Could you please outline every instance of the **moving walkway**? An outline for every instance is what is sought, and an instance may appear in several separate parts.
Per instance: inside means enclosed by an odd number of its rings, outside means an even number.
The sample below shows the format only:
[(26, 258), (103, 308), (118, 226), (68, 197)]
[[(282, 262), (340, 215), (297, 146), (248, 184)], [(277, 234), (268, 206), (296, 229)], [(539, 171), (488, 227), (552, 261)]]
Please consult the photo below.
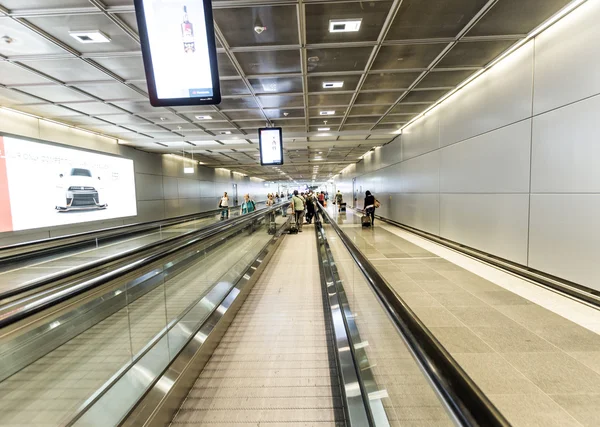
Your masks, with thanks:
[[(168, 425), (191, 424), (201, 425), (284, 424), (376, 426), (415, 425), (509, 425), (409, 310), (387, 289), (383, 280), (323, 211), (324, 220), (299, 235), (286, 235), (288, 218), (274, 216), (283, 206), (275, 206), (233, 220), (212, 233), (198, 234), (170, 247), (159, 248), (84, 285), (60, 289), (6, 313), (0, 335), (2, 370), (0, 374), (0, 425)], [(274, 218), (279, 227), (275, 235), (268, 234), (269, 224)]]

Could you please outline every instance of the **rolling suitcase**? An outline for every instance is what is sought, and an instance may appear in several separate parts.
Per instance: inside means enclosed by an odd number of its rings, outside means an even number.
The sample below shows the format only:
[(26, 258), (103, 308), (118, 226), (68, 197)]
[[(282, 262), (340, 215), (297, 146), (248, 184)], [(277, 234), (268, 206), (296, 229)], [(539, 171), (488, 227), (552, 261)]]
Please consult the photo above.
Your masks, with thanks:
[(268, 234), (273, 235), (275, 235), (277, 230), (277, 226), (276, 222), (272, 221), (269, 223)]
[(364, 214), (361, 218), (361, 223), (362, 227), (370, 227), (371, 225), (371, 219), (369, 216), (365, 215)]
[(288, 232), (290, 234), (298, 234), (298, 228), (296, 223), (294, 222), (293, 221), (290, 225)]
[(340, 212), (346, 212), (346, 203), (340, 203)]

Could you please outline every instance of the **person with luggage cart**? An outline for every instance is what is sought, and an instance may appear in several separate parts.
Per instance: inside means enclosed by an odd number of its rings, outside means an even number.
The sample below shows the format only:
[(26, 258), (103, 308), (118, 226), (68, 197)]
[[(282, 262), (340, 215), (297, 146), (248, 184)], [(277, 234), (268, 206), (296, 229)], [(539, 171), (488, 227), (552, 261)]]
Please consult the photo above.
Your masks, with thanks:
[(365, 214), (361, 218), (361, 225), (364, 227), (369, 227), (374, 225), (375, 211), (380, 205), (378, 200), (372, 195), (370, 191), (367, 190), (365, 194), (364, 205), (364, 210)]

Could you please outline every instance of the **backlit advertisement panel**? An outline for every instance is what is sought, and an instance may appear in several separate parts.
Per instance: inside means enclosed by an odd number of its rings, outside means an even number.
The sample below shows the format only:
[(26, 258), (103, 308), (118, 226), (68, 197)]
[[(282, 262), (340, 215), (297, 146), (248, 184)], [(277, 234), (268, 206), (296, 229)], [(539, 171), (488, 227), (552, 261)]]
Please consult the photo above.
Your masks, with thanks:
[(0, 232), (13, 231), (101, 220), (137, 215), (133, 160), (36, 142), (14, 137), (0, 136)]
[(261, 165), (283, 165), (282, 135), (282, 128), (259, 128), (259, 139), (260, 157)]
[(212, 16), (211, 0), (135, 0), (135, 7), (142, 46), (142, 50), (151, 103), (155, 106), (194, 105), (217, 104), (221, 101)]

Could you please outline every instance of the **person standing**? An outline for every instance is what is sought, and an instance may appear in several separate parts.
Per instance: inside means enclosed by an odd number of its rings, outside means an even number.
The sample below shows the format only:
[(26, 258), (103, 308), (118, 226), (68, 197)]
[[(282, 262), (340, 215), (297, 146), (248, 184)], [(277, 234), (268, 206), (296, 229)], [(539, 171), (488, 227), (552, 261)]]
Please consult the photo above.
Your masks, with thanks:
[(221, 219), (224, 219), (229, 217), (229, 200), (228, 193), (224, 191), (223, 197), (220, 199), (218, 207), (221, 209)]
[(365, 194), (364, 205), (364, 207), (365, 215), (369, 216), (371, 220), (371, 226), (375, 225), (374, 224), (375, 210), (375, 203), (376, 199), (375, 198), (371, 193), (371, 192), (367, 190)]
[(313, 196), (309, 193), (306, 197), (305, 203), (306, 207), (306, 221), (309, 225), (311, 223), (313, 218), (315, 214), (315, 209), (314, 200)]
[(247, 214), (252, 212), (256, 210), (256, 205), (254, 201), (250, 198), (249, 194), (245, 194), (244, 197), (244, 201), (242, 204), (240, 212), (241, 215)]
[(305, 206), (305, 202), (303, 198), (298, 194), (298, 190), (294, 190), (293, 196), (292, 197), (291, 202), (295, 216), (295, 219), (298, 230), (298, 232), (302, 232), (303, 219)]

